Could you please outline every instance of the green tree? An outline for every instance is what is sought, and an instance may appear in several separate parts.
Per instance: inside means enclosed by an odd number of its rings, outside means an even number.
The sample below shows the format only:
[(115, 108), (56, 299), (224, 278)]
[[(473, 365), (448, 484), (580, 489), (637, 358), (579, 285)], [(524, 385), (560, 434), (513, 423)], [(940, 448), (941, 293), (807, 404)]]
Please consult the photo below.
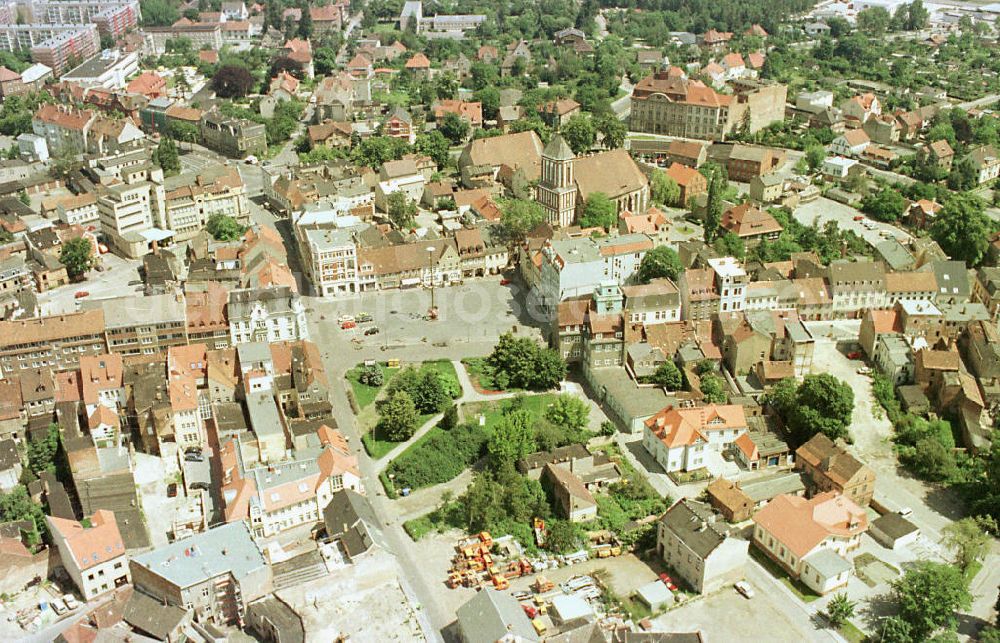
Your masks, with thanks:
[(700, 384), (700, 388), (706, 403), (722, 404), (726, 403), (727, 397), (725, 391), (725, 386), (722, 378), (714, 373), (706, 373), (701, 376)]
[(654, 279), (665, 278), (676, 280), (683, 269), (683, 266), (677, 252), (667, 246), (658, 246), (644, 254), (637, 272), (637, 279), (642, 283), (648, 283)]
[(822, 432), (832, 440), (848, 436), (847, 427), (849, 426), (854, 405), (854, 392), (849, 386), (832, 375), (824, 373), (817, 375), (806, 375), (801, 384), (797, 384), (794, 379), (789, 378), (778, 383), (766, 397), (766, 402), (782, 417), (797, 446), (804, 443), (817, 433)]
[(163, 171), (165, 176), (173, 176), (179, 173), (181, 169), (181, 165), (178, 150), (175, 142), (170, 137), (163, 137), (153, 153), (153, 160)]
[(66, 268), (68, 277), (74, 281), (82, 277), (93, 266), (93, 245), (90, 240), (82, 237), (78, 237), (67, 241), (63, 243), (59, 260)]
[(927, 561), (917, 561), (910, 566), (902, 577), (892, 582), (892, 597), (897, 607), (901, 620), (910, 625), (910, 636), (912, 641), (926, 641), (937, 631), (942, 628), (953, 630), (957, 624), (957, 610), (969, 608), (972, 599), (961, 570), (955, 566)]
[(175, 120), (168, 121), (168, 135), (175, 140), (191, 143), (196, 142), (200, 137), (200, 133), (197, 126), (183, 121)]
[(142, 22), (144, 26), (170, 26), (180, 18), (180, 14), (176, 6), (167, 0), (143, 0), (140, 4), (142, 17)]
[(235, 218), (221, 213), (211, 214), (206, 223), (206, 231), (215, 239), (219, 241), (231, 241), (239, 239), (247, 229), (238, 223)]
[(545, 211), (537, 202), (521, 199), (508, 199), (501, 205), (501, 216), (499, 224), (499, 231), (502, 238), (512, 244), (521, 242), (529, 232), (545, 221)]
[(663, 387), (668, 391), (675, 391), (680, 390), (683, 385), (683, 377), (681, 372), (673, 362), (668, 360), (659, 366), (650, 378), (653, 383)]
[(447, 112), (438, 125), (438, 128), (445, 137), (453, 144), (458, 144), (464, 141), (468, 135), (470, 127), (468, 121), (453, 112)]
[(26, 539), (30, 545), (40, 544), (47, 533), (44, 510), (41, 504), (34, 502), (23, 485), (17, 485), (8, 493), (0, 495), (0, 521), (7, 522), (25, 520), (31, 520), (34, 524), (34, 530), (26, 535)]
[(906, 31), (917, 31), (922, 29), (928, 24), (929, 16), (929, 12), (924, 6), (922, 0), (914, 0), (909, 6), (908, 17), (905, 27)]
[(680, 186), (672, 178), (662, 171), (654, 171), (650, 181), (650, 191), (654, 202), (665, 205), (672, 206), (679, 205), (681, 194)]
[(615, 226), (618, 217), (616, 204), (605, 194), (600, 192), (595, 192), (588, 197), (585, 204), (583, 213), (580, 217), (578, 222), (581, 227), (598, 227), (608, 230)]
[(363, 367), (358, 377), (358, 381), (362, 384), (372, 387), (381, 387), (384, 382), (384, 375), (382, 369), (377, 366), (373, 365)]
[(545, 419), (558, 426), (563, 427), (572, 432), (582, 431), (587, 425), (589, 418), (589, 406), (577, 396), (569, 394), (560, 394), (548, 408), (545, 413)]
[(417, 212), (417, 207), (407, 196), (402, 190), (391, 193), (387, 198), (387, 214), (390, 221), (397, 229), (403, 230), (407, 230), (413, 226)]
[(992, 228), (990, 221), (984, 211), (983, 202), (974, 194), (954, 194), (947, 199), (930, 229), (931, 236), (952, 259), (964, 261), (971, 266), (977, 266), (982, 260), (989, 245), (989, 235)]
[(891, 17), (887, 10), (881, 7), (869, 7), (859, 12), (856, 19), (856, 24), (859, 31), (869, 36), (878, 37), (884, 34), (890, 25)]
[(297, 30), (298, 37), (304, 39), (308, 39), (312, 37), (313, 33), (313, 22), (309, 6), (305, 6), (302, 10), (300, 19)]
[(498, 468), (505, 463), (513, 464), (535, 450), (535, 442), (532, 416), (529, 412), (522, 410), (517, 410), (503, 416), (494, 427), (486, 448), (491, 463)]
[(608, 149), (617, 149), (623, 147), (627, 132), (627, 128), (624, 122), (618, 119), (616, 115), (612, 112), (603, 116), (596, 121), (596, 131), (601, 134), (603, 146)]
[(952, 522), (943, 529), (944, 544), (955, 551), (956, 562), (964, 572), (968, 570), (971, 565), (985, 557), (989, 550), (992, 540), (991, 533), (997, 533), (997, 522), (990, 516), (969, 516), (956, 522)]
[(576, 155), (582, 154), (590, 150), (593, 146), (596, 139), (596, 128), (592, 120), (589, 116), (582, 114), (576, 114), (570, 118), (567, 122), (561, 129), (560, 133)]
[(708, 188), (705, 223), (704, 226), (704, 242), (711, 244), (719, 235), (723, 212), (722, 205), (722, 191), (725, 189), (727, 181), (723, 177), (719, 171), (711, 171)]
[(545, 548), (556, 553), (564, 554), (573, 552), (579, 549), (579, 539), (578, 530), (575, 524), (568, 520), (551, 520), (547, 525), (547, 531), (545, 544)]
[(978, 172), (973, 160), (970, 156), (965, 156), (955, 162), (947, 178), (947, 183), (949, 188), (956, 191), (972, 190), (977, 184), (978, 180)]
[(821, 145), (815, 144), (806, 146), (804, 158), (809, 169), (809, 170), (814, 171), (820, 167), (826, 157), (826, 149)]
[(834, 628), (838, 628), (845, 624), (855, 614), (856, 603), (848, 598), (847, 593), (837, 593), (830, 601), (827, 606), (825, 613), (826, 617)]
[(412, 395), (415, 406), (421, 414), (443, 412), (451, 404), (451, 397), (446, 389), (439, 372), (428, 367), (421, 372)]
[(447, 164), (450, 144), (447, 138), (438, 130), (433, 131), (421, 134), (417, 136), (414, 147), (419, 152), (432, 158), (439, 169), (442, 168)]
[(728, 232), (716, 238), (713, 244), (714, 249), (722, 256), (730, 256), (742, 260), (746, 255), (746, 251), (745, 244), (739, 236), (732, 232)]
[(37, 476), (43, 472), (56, 473), (56, 458), (61, 438), (58, 424), (52, 423), (48, 428), (44, 438), (38, 439), (28, 439), (27, 444), (27, 450), (28, 468)]
[(555, 350), (543, 348), (530, 338), (524, 337), (515, 337), (510, 333), (505, 333), (501, 337), (490, 356), (487, 357), (487, 364), (493, 369), (495, 382), (501, 389), (512, 388), (543, 390), (552, 388), (565, 376), (566, 368), (565, 363)]
[(352, 149), (351, 158), (357, 164), (379, 169), (387, 161), (397, 160), (410, 151), (410, 147), (406, 141), (397, 138), (385, 136), (373, 136), (360, 141)]
[(907, 208), (907, 201), (895, 188), (887, 187), (879, 191), (870, 193), (862, 200), (862, 210), (877, 220), (891, 223), (898, 221)]
[(474, 95), (475, 99), (481, 103), (484, 120), (496, 120), (499, 114), (500, 102), (500, 92), (498, 88), (494, 86), (487, 86), (476, 91)]
[(418, 415), (412, 398), (404, 391), (397, 391), (378, 404), (379, 419), (376, 426), (377, 433), (387, 440), (400, 442), (408, 440), (413, 434), (417, 427)]

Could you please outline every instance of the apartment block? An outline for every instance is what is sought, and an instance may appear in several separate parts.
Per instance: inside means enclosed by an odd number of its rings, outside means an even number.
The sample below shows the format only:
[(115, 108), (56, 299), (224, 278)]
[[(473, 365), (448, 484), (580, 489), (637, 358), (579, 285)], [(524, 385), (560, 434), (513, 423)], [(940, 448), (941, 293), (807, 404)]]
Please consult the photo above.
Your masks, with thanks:
[(249, 210), (244, 183), (236, 168), (219, 166), (207, 169), (197, 175), (185, 173), (165, 179), (164, 188), (165, 227), (174, 233), (174, 242), (186, 241), (198, 234), (205, 226), (209, 218), (216, 214), (232, 217), (243, 225), (249, 223)]
[(182, 295), (165, 294), (148, 296), (129, 296), (88, 301), (81, 304), (85, 310), (100, 310), (105, 320), (105, 330), (109, 351), (127, 356), (155, 354), (170, 347), (187, 344), (186, 306)]
[(305, 309), (298, 295), (286, 286), (266, 288), (234, 290), (229, 293), (228, 311), (232, 345), (249, 342), (266, 342), (289, 341), (308, 339), (308, 332), (305, 316)]
[(49, 516), (45, 516), (53, 541), (59, 553), (62, 565), (79, 590), (84, 600), (89, 601), (98, 596), (129, 583), (128, 557), (113, 511), (99, 510), (82, 522)]
[(249, 155), (261, 155), (266, 149), (266, 140), (265, 125), (245, 120), (227, 117), (215, 112), (211, 112), (202, 115), (201, 126), (202, 144), (224, 155), (235, 158), (243, 158)]
[(21, 371), (47, 367), (57, 371), (77, 369), (81, 355), (98, 355), (107, 352), (105, 337), (105, 318), (102, 310), (90, 310), (71, 314), (0, 322), (0, 374), (15, 374)]

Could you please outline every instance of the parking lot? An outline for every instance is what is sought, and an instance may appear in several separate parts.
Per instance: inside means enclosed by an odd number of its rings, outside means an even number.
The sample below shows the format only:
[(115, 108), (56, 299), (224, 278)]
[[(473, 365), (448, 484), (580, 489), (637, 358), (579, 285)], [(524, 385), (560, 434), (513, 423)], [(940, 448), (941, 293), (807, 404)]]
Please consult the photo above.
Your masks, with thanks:
[(707, 597), (693, 600), (654, 619), (654, 630), (668, 632), (700, 632), (706, 641), (734, 641), (733, 632), (742, 632), (744, 640), (763, 640), (777, 642), (789, 642), (841, 640), (824, 627), (819, 618), (810, 616), (797, 605), (792, 605), (788, 595), (778, 590), (783, 588), (778, 581), (771, 579), (761, 583), (754, 576), (758, 566), (748, 562), (748, 576), (755, 593), (754, 599), (746, 599), (729, 586)]
[(75, 294), (81, 291), (89, 293), (85, 299), (97, 299), (122, 296), (141, 292), (142, 288), (138, 269), (141, 265), (140, 261), (128, 260), (109, 253), (101, 256), (103, 271), (93, 270), (89, 272), (84, 282), (66, 285), (38, 294), (38, 300), (42, 315), (64, 314), (77, 311), (79, 301)]
[[(469, 281), (464, 284), (435, 289), (434, 302), (438, 312), (437, 320), (425, 319), (432, 299), (430, 289), (422, 288), (365, 293), (341, 300), (311, 299), (307, 305), (312, 311), (312, 321), (347, 340), (359, 345), (378, 347), (404, 346), (422, 343), (451, 343), (492, 341), (517, 326), (519, 334), (537, 335), (541, 317), (536, 309), (522, 305), (517, 282), (501, 286), (499, 275)], [(370, 314), (372, 321), (347, 330), (340, 330), (338, 320), (342, 314), (356, 316), (363, 312)], [(363, 332), (373, 326), (378, 327), (379, 333), (366, 336)]]
[(840, 229), (852, 231), (862, 237), (870, 244), (874, 245), (885, 239), (880, 235), (883, 231), (901, 240), (909, 240), (910, 236), (906, 231), (889, 224), (875, 221), (866, 218), (870, 227), (865, 227), (862, 221), (855, 221), (854, 218), (862, 215), (857, 209), (825, 197), (820, 197), (808, 203), (802, 204), (794, 210), (793, 215), (797, 221), (805, 225), (810, 225), (816, 222), (821, 227), (829, 221), (834, 221), (839, 225)]

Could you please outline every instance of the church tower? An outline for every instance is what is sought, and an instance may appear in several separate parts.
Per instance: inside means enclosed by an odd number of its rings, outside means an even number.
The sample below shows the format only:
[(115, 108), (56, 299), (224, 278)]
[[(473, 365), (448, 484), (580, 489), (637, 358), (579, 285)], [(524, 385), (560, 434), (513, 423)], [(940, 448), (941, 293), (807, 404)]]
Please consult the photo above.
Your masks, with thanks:
[(573, 224), (576, 205), (577, 191), (573, 169), (575, 156), (569, 146), (557, 131), (543, 151), (541, 178), (537, 188), (537, 200), (546, 212), (548, 223), (554, 227), (567, 227)]

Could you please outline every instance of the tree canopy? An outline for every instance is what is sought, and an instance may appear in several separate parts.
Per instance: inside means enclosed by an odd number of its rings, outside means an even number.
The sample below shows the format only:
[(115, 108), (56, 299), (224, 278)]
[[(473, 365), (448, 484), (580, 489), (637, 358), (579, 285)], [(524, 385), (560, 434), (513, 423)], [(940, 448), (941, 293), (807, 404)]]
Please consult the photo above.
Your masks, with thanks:
[(615, 226), (617, 219), (617, 206), (606, 194), (599, 192), (595, 192), (589, 196), (585, 204), (584, 210), (578, 222), (581, 227), (598, 227), (608, 230)]
[(801, 384), (790, 378), (783, 380), (777, 384), (767, 396), (767, 401), (783, 419), (797, 446), (807, 442), (814, 434), (822, 432), (833, 441), (839, 438), (849, 438), (848, 430), (854, 406), (854, 392), (848, 385), (830, 374), (806, 375)]
[(92, 268), (94, 259), (93, 256), (93, 244), (89, 239), (82, 237), (78, 237), (64, 242), (61, 250), (59, 260), (66, 268), (67, 274), (71, 280), (76, 280), (80, 278), (88, 271)]
[(512, 388), (542, 390), (553, 388), (566, 376), (566, 364), (556, 351), (541, 346), (531, 338), (523, 337), (516, 337), (510, 333), (505, 333), (500, 339), (493, 351), (487, 359), (487, 363), (494, 371), (494, 381), (501, 389)]
[(927, 561), (917, 561), (907, 568), (904, 575), (892, 582), (892, 598), (898, 610), (898, 620), (893, 625), (893, 629), (907, 634), (897, 640), (926, 641), (940, 629), (954, 630), (957, 624), (957, 611), (970, 607), (972, 598), (961, 570), (955, 566)]
[(219, 241), (231, 241), (239, 239), (247, 229), (237, 222), (235, 218), (221, 213), (215, 213), (210, 216), (206, 223), (206, 231), (215, 239)]
[(249, 70), (245, 67), (237, 65), (226, 65), (220, 67), (212, 77), (211, 86), (218, 96), (222, 98), (241, 98), (247, 96), (253, 89), (255, 81)]
[(376, 433), (385, 439), (393, 441), (406, 441), (412, 436), (417, 427), (418, 415), (413, 400), (406, 391), (398, 390), (385, 399), (378, 403), (379, 419), (376, 426)]
[(989, 236), (993, 226), (989, 218), (984, 212), (984, 203), (974, 194), (953, 194), (944, 203), (930, 230), (931, 237), (937, 242), (947, 255), (956, 260), (964, 261), (971, 266), (977, 266), (982, 260), (989, 246)]
[(637, 279), (642, 283), (648, 283), (654, 279), (665, 278), (676, 280), (683, 269), (681, 261), (677, 252), (667, 246), (658, 246), (644, 254), (637, 272)]

